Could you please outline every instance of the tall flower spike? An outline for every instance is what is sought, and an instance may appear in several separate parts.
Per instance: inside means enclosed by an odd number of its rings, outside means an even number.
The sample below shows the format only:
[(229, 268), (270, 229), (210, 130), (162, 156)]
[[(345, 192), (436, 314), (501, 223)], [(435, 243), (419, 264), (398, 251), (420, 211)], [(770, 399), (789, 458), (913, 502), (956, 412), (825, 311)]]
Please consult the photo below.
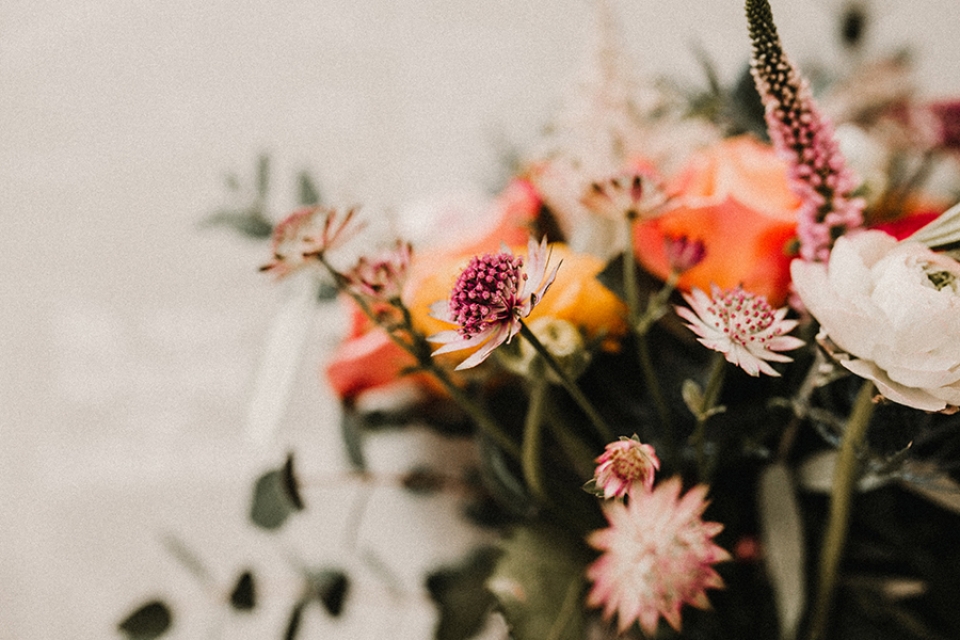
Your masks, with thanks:
[(864, 201), (851, 196), (858, 184), (840, 151), (831, 123), (817, 108), (808, 84), (783, 51), (768, 0), (746, 0), (746, 10), (753, 52), (751, 66), (757, 89), (765, 106), (765, 116), (770, 137), (779, 154), (788, 162), (791, 186), (803, 203), (798, 216), (797, 231), (800, 243), (800, 255), (804, 260), (822, 262), (828, 258), (834, 241), (849, 230), (862, 226)]
[(479, 365), (500, 345), (510, 341), (520, 330), (522, 319), (527, 317), (546, 292), (555, 279), (559, 265), (548, 272), (550, 251), (545, 236), (539, 244), (531, 237), (528, 243), (527, 270), (523, 269), (524, 259), (506, 251), (474, 257), (460, 275), (449, 298), (431, 306), (431, 316), (459, 327), (430, 336), (427, 340), (444, 345), (431, 354), (435, 355), (480, 347), (456, 368), (460, 370)]

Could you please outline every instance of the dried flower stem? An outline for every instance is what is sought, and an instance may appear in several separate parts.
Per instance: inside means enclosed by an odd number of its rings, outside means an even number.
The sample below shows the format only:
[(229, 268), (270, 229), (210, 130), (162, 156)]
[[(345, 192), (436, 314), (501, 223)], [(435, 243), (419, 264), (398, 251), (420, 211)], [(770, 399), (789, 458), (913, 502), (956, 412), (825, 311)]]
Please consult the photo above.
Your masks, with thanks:
[(525, 323), (520, 321), (520, 333), (534, 348), (544, 361), (557, 376), (566, 390), (584, 412), (597, 432), (605, 442), (615, 439), (613, 431), (569, 374), (543, 345)]
[(379, 317), (364, 298), (349, 287), (347, 279), (330, 264), (324, 257), (320, 255), (319, 260), (335, 280), (339, 290), (346, 292), (354, 301), (368, 318), (383, 329), (391, 340), (415, 358), (420, 368), (431, 373), (463, 410), (467, 413), (477, 426), (508, 454), (518, 460), (522, 457), (520, 448), (486, 409), (474, 400), (450, 378), (449, 374), (432, 359), (430, 347), (425, 337), (413, 328), (409, 311), (399, 299), (395, 301), (394, 306), (400, 309), (403, 316), (402, 329), (411, 339), (404, 340), (395, 328), (383, 326)]
[(838, 570), (847, 535), (854, 488), (860, 474), (861, 466), (858, 453), (864, 441), (868, 426), (875, 407), (874, 398), (876, 393), (873, 383), (868, 381), (863, 384), (857, 396), (842, 439), (835, 467), (828, 524), (822, 547), (818, 586), (809, 635), (809, 640), (820, 640), (825, 634), (838, 575)]

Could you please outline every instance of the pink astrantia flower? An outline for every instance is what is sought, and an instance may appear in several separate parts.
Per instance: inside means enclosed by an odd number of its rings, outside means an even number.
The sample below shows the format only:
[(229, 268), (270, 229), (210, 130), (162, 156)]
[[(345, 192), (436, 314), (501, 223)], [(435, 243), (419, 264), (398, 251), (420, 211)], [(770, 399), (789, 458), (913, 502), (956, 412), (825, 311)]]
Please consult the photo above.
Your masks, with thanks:
[(666, 198), (662, 190), (652, 178), (640, 172), (626, 172), (601, 181), (592, 182), (581, 198), (581, 203), (589, 210), (615, 220), (640, 217), (650, 213), (664, 204)]
[(261, 267), (261, 271), (271, 271), (279, 277), (285, 276), (312, 262), (315, 262), (328, 251), (342, 244), (361, 228), (357, 225), (350, 225), (357, 209), (351, 208), (341, 216), (337, 209), (319, 206), (301, 208), (280, 222), (274, 230), (272, 238), (273, 261)]
[(362, 256), (352, 270), (345, 274), (348, 284), (352, 290), (362, 296), (375, 301), (388, 302), (399, 299), (412, 257), (412, 248), (409, 243), (398, 240), (394, 246), (372, 257)]
[(688, 322), (688, 327), (699, 336), (698, 341), (710, 349), (723, 353), (728, 361), (740, 367), (753, 377), (762, 373), (775, 377), (781, 375), (766, 362), (791, 362), (792, 358), (776, 352), (795, 349), (806, 344), (798, 338), (786, 335), (797, 325), (797, 321), (784, 319), (788, 308), (773, 309), (764, 297), (745, 292), (741, 287), (723, 291), (714, 285), (711, 297), (698, 288), (683, 296), (691, 308), (676, 307), (677, 313)]
[(706, 250), (704, 242), (698, 239), (692, 240), (686, 236), (666, 236), (664, 239), (665, 251), (670, 269), (677, 274), (684, 273), (700, 263), (706, 255)]
[(808, 261), (826, 261), (837, 237), (863, 224), (864, 199), (851, 196), (858, 185), (841, 152), (831, 122), (818, 110), (808, 84), (783, 51), (768, 2), (764, 0), (747, 0), (746, 5), (753, 51), (752, 71), (758, 91), (765, 106), (766, 121), (771, 140), (779, 155), (788, 163), (791, 186), (804, 205), (798, 213), (797, 231), (800, 243), (800, 257)]
[(456, 282), (449, 300), (441, 301), (431, 306), (431, 316), (455, 325), (459, 328), (433, 334), (428, 340), (444, 345), (432, 353), (436, 355), (480, 347), (458, 366), (458, 370), (469, 368), (479, 365), (500, 345), (510, 341), (520, 330), (522, 319), (527, 317), (546, 292), (555, 279), (559, 265), (548, 272), (550, 253), (545, 236), (539, 244), (531, 238), (528, 243), (527, 270), (523, 269), (524, 259), (505, 250), (500, 253), (473, 257)]
[(700, 517), (707, 506), (705, 485), (698, 485), (681, 497), (681, 482), (677, 477), (661, 483), (652, 491), (633, 494), (628, 502), (612, 501), (603, 505), (610, 527), (592, 533), (587, 539), (588, 543), (604, 553), (586, 571), (593, 584), (586, 600), (590, 606), (602, 607), (604, 617), (610, 619), (616, 612), (620, 632), (626, 631), (636, 620), (648, 636), (654, 636), (661, 615), (677, 632), (681, 627), (681, 608), (685, 603), (703, 609), (710, 607), (705, 591), (709, 588), (722, 588), (725, 584), (711, 565), (730, 559), (730, 555), (712, 540), (724, 528), (721, 523), (703, 521)]
[(594, 483), (598, 491), (602, 491), (604, 499), (619, 498), (629, 494), (634, 495), (640, 486), (646, 491), (652, 490), (655, 472), (660, 469), (660, 461), (651, 445), (641, 443), (635, 435), (633, 438), (621, 437), (618, 441), (607, 444), (604, 453), (596, 458), (597, 466), (594, 475)]

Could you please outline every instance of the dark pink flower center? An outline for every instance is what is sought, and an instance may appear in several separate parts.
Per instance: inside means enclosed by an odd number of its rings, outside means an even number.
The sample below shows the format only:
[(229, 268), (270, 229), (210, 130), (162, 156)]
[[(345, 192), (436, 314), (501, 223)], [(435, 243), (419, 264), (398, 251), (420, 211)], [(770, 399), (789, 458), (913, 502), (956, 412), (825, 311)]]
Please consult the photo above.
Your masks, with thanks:
[(523, 258), (507, 253), (494, 254), (473, 257), (456, 282), (451, 296), (449, 309), (454, 320), (459, 326), (459, 333), (466, 337), (474, 336), (491, 324), (509, 321), (518, 302), (518, 293), (522, 282), (527, 276), (522, 272)]
[(755, 341), (765, 343), (780, 332), (766, 333), (776, 319), (774, 311), (765, 298), (748, 293), (738, 287), (724, 292), (714, 298), (710, 311), (717, 319), (714, 324), (733, 340), (745, 345)]

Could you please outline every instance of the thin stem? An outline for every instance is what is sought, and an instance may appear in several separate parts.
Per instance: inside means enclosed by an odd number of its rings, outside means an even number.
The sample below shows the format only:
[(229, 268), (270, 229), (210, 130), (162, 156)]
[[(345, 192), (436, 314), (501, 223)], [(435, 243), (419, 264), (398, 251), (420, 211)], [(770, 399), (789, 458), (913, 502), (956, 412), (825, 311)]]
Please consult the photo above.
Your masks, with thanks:
[(628, 311), (628, 319), (631, 327), (635, 327), (640, 319), (640, 312), (639, 289), (636, 275), (635, 256), (635, 242), (633, 232), (633, 227), (637, 217), (637, 213), (631, 210), (625, 216), (627, 240), (626, 245), (626, 250), (623, 257), (623, 270), (624, 290)]
[(633, 228), (638, 215), (632, 211), (625, 216), (627, 237), (626, 248), (623, 258), (623, 273), (625, 293), (628, 309), (628, 323), (635, 336), (638, 358), (645, 381), (660, 419), (665, 431), (671, 432), (669, 407), (659, 383), (646, 337), (649, 330), (658, 318), (658, 309), (663, 303), (675, 286), (676, 280), (665, 285), (666, 296), (662, 297), (663, 291), (651, 300), (645, 314), (641, 314), (639, 296), (639, 290), (636, 274), (636, 245)]
[(589, 445), (579, 438), (567, 422), (567, 415), (559, 409), (555, 403), (547, 403), (545, 410), (547, 422), (552, 434), (568, 459), (573, 465), (577, 473), (585, 480), (593, 476), (596, 453)]
[(706, 423), (713, 413), (722, 388), (726, 369), (726, 361), (722, 354), (718, 353), (714, 355), (711, 371), (706, 388), (704, 392), (700, 409), (696, 416), (696, 425), (691, 439), (696, 449), (696, 453), (698, 473), (701, 481), (707, 482), (710, 472), (706, 457)]
[(346, 292), (357, 304), (366, 316), (377, 325), (381, 327), (392, 341), (415, 358), (421, 368), (431, 373), (450, 395), (470, 417), (494, 442), (515, 459), (520, 459), (521, 453), (520, 448), (485, 408), (470, 397), (450, 377), (447, 371), (433, 361), (425, 337), (413, 328), (409, 312), (402, 303), (394, 306), (400, 308), (403, 315), (403, 329), (410, 337), (410, 341), (404, 339), (395, 331), (382, 326), (380, 319), (364, 298), (347, 286), (346, 278), (325, 260), (324, 256), (319, 256), (319, 260), (335, 280), (339, 289)]
[(859, 392), (842, 438), (835, 467), (828, 524), (822, 547), (817, 595), (813, 610), (811, 626), (809, 636), (810, 640), (819, 640), (825, 636), (841, 560), (847, 535), (854, 488), (860, 473), (861, 467), (858, 452), (862, 445), (875, 407), (874, 398), (875, 392), (872, 382), (864, 382)]
[(541, 461), (543, 412), (548, 385), (545, 377), (541, 376), (534, 381), (530, 394), (524, 428), (521, 463), (524, 479), (533, 496), (540, 501), (545, 501), (547, 496), (543, 483)]
[(613, 431), (583, 392), (579, 388), (576, 383), (539, 340), (526, 324), (521, 321), (520, 326), (521, 335), (530, 343), (550, 368), (558, 377), (564, 387), (584, 412), (600, 436), (607, 442), (614, 440)]

